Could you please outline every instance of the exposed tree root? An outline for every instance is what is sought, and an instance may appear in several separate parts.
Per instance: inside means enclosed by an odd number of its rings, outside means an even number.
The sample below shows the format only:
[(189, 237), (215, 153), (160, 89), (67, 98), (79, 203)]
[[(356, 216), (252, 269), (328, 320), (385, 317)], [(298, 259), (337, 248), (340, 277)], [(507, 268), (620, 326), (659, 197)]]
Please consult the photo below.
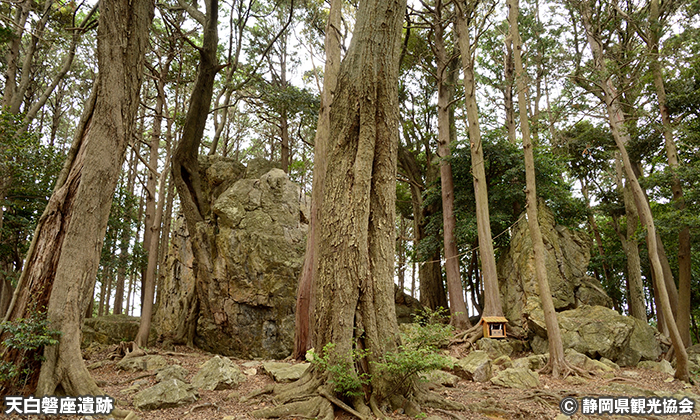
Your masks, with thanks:
[(483, 330), (482, 325), (478, 324), (464, 331), (458, 332), (449, 342), (448, 347), (456, 344), (467, 343), (473, 345), (478, 340), (483, 337)]
[(205, 408), (210, 407), (214, 407), (217, 411), (217, 413), (220, 409), (220, 407), (214, 403), (208, 402), (206, 403), (200, 404), (193, 407), (189, 410), (184, 413), (184, 415), (186, 415), (195, 411), (196, 410)]
[(629, 383), (635, 385), (639, 384), (639, 380), (617, 376), (610, 379), (605, 380), (604, 383), (618, 382)]
[(371, 410), (375, 417), (379, 419), (383, 419), (385, 417), (382, 412), (377, 403), (375, 395), (372, 395), (369, 401)]
[(462, 411), (467, 409), (466, 406), (458, 402), (446, 399), (435, 393), (419, 387), (416, 392), (415, 398), (416, 402), (427, 407), (449, 410)]
[(537, 372), (540, 374), (551, 374), (557, 378), (564, 379), (571, 375), (583, 377), (587, 378), (591, 378), (591, 374), (589, 371), (580, 368), (571, 364), (567, 361), (563, 360), (559, 368), (559, 371), (554, 375), (554, 368), (551, 356), (544, 367)]
[(275, 407), (266, 408), (254, 411), (251, 415), (256, 418), (273, 418), (295, 416), (309, 418), (315, 418), (327, 420), (334, 420), (334, 412), (331, 403), (324, 397), (318, 395), (303, 401), (291, 402)]
[(240, 399), (240, 403), (244, 403), (261, 395), (268, 394), (272, 393), (275, 389), (275, 384), (270, 384), (259, 390), (255, 391), (248, 395), (243, 397)]
[(441, 409), (435, 409), (435, 411), (436, 411), (454, 418), (457, 420), (465, 420), (463, 417), (455, 413), (453, 413), (449, 411)]
[[(277, 406), (254, 411), (253, 416), (257, 418), (269, 418), (289, 416), (294, 416), (308, 418), (322, 418), (333, 419), (333, 405), (362, 420), (370, 420), (373, 415), (381, 420), (386, 417), (379, 405), (375, 394), (370, 395), (369, 408), (362, 397), (357, 397), (349, 404), (336, 397), (332, 391), (325, 385), (327, 379), (325, 374), (313, 374), (307, 378), (303, 377), (296, 382), (267, 387), (244, 398), (240, 402), (245, 402), (257, 396), (271, 392), (275, 394), (273, 401)], [(417, 384), (413, 389), (413, 397), (407, 398), (398, 394), (392, 395), (388, 399), (393, 409), (402, 409), (404, 413), (410, 417), (414, 417), (421, 413), (421, 405), (434, 408), (457, 411), (465, 410), (466, 406), (457, 402), (448, 400), (435, 393), (428, 391), (423, 384)]]
[(274, 401), (279, 404), (283, 404), (297, 397), (311, 394), (312, 395), (317, 394), (316, 390), (324, 383), (324, 380), (320, 378), (312, 378), (304, 383), (300, 384), (301, 380), (280, 386), (274, 390), (275, 398), (274, 396)]
[(332, 395), (328, 392), (322, 387), (318, 387), (318, 394), (327, 399), (328, 401), (349, 413), (357, 417), (362, 420), (371, 420), (366, 416), (357, 411)]
[(138, 347), (134, 341), (129, 342), (122, 342), (106, 357), (112, 360), (120, 359), (130, 357), (136, 357), (146, 355), (144, 351)]
[(389, 398), (393, 409), (402, 409), (405, 415), (414, 418), (421, 413), (420, 406), (415, 402), (400, 395), (395, 395)]

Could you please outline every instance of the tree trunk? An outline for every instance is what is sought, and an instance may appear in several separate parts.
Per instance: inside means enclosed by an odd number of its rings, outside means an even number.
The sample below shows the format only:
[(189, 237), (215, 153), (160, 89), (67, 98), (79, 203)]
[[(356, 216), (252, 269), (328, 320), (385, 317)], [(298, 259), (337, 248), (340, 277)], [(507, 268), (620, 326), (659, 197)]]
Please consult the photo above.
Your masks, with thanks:
[(213, 94), (214, 79), (222, 67), (218, 65), (216, 52), (218, 44), (217, 24), (218, 16), (218, 0), (205, 0), (206, 12), (203, 24), (203, 37), (202, 46), (199, 50), (200, 61), (187, 112), (181, 138), (174, 152), (172, 164), (172, 173), (186, 222), (194, 255), (193, 268), (196, 280), (196, 291), (193, 302), (183, 324), (179, 326), (173, 338), (178, 342), (183, 342), (193, 347), (196, 322), (200, 315), (211, 318), (217, 326), (227, 322), (227, 316), (223, 308), (211, 306), (216, 302), (209, 302), (209, 288), (214, 276), (212, 258), (212, 233), (206, 218), (210, 215), (208, 198), (204, 194), (198, 160), (200, 143), (202, 139)]
[(440, 171), (442, 202), (443, 228), (443, 237), (446, 280), (450, 305), (451, 323), (457, 330), (464, 330), (471, 326), (464, 298), (460, 272), (459, 255), (455, 238), (456, 220), (454, 212), (454, 185), (452, 173), (451, 158), (450, 111), (453, 88), (448, 85), (450, 59), (445, 47), (443, 19), (442, 14), (443, 6), (439, 0), (434, 8), (435, 14), (433, 25), (433, 31), (435, 35), (435, 46), (437, 73), (438, 96), (437, 103), (438, 125), (438, 155), (440, 159)]
[[(410, 182), (410, 187), (414, 220), (414, 240), (416, 245), (428, 237), (426, 230), (428, 217), (437, 211), (434, 205), (424, 207), (422, 195), (424, 189), (419, 165), (414, 153), (399, 145), (398, 159), (399, 165)], [(444, 289), (439, 250), (431, 255), (416, 257), (427, 261), (420, 262), (418, 270), (419, 276), (420, 304), (432, 310), (439, 308), (447, 308), (447, 297)], [(428, 162), (426, 172), (426, 183), (431, 184), (437, 180), (437, 174), (432, 165)]]
[(12, 20), (14, 28), (17, 32), (13, 34), (6, 56), (6, 62), (5, 83), (3, 97), (3, 106), (9, 108), (11, 113), (17, 114), (20, 109), (12, 110), (12, 106), (18, 90), (17, 78), (20, 67), (18, 62), (19, 58), (20, 49), (27, 19), (31, 11), (32, 5), (35, 3), (29, 0), (24, 0), (19, 3)]
[(11, 313), (11, 319), (26, 318), (32, 311), (47, 305), (46, 315), (52, 327), (62, 332), (58, 345), (46, 348), (35, 395), (53, 395), (58, 391), (67, 395), (102, 395), (87, 369), (80, 350), (80, 328), (85, 309), (82, 304), (92, 292), (112, 200), (128, 141), (131, 137), (134, 117), (138, 106), (142, 69), (154, 4), (144, 0), (104, 0), (100, 5), (100, 17), (97, 49), (99, 72), (91, 99), (85, 109), (65, 165), (60, 175), (54, 192), (37, 226), (25, 267)]
[[(664, 272), (659, 255), (659, 245), (657, 241), (657, 235), (650, 207), (638, 180), (626, 149), (630, 139), (624, 125), (625, 120), (620, 106), (618, 93), (611, 78), (604, 79), (602, 75), (599, 84), (603, 91), (609, 122), (614, 139), (623, 161), (623, 166), (632, 190), (639, 215), (646, 227), (649, 257), (654, 275), (656, 289), (660, 299), (660, 307), (669, 329), (670, 335), (677, 361), (675, 378), (686, 382), (690, 380), (688, 368), (688, 356), (673, 315), (665, 278)], [(602, 44), (592, 25), (592, 13), (588, 2), (581, 2), (581, 13), (589, 44), (593, 53), (596, 68), (601, 74), (605, 74), (604, 54)]]
[[(147, 229), (151, 229), (152, 233), (151, 243), (149, 244), (146, 274), (146, 279), (142, 293), (144, 295), (138, 334), (134, 341), (138, 347), (146, 347), (148, 344), (148, 339), (151, 327), (151, 320), (153, 312), (156, 280), (156, 274), (159, 257), (160, 229), (164, 212), (165, 200), (165, 185), (168, 173), (165, 169), (160, 175), (159, 186), (159, 195), (155, 217), (152, 226), (146, 226)], [(166, 162), (165, 167), (167, 169), (169, 157), (166, 157)]]
[[(126, 271), (126, 266), (128, 262), (128, 252), (132, 231), (131, 226), (127, 225), (122, 230), (120, 241), (120, 249), (119, 264), (117, 272), (117, 281), (115, 293), (114, 314), (122, 314), (124, 305), (124, 288), (127, 274)], [(136, 157), (135, 152), (132, 148), (127, 182), (127, 195), (133, 196), (136, 174)], [(124, 215), (130, 220), (134, 215), (131, 214)]]
[(403, 294), (405, 291), (405, 275), (407, 259), (407, 244), (408, 238), (407, 225), (406, 220), (402, 215), (398, 215), (398, 227), (397, 250), (398, 256), (397, 279), (399, 288)]
[[(649, 65), (654, 82), (662, 123), (662, 129), (669, 167), (673, 174), (671, 185), (674, 203), (679, 211), (683, 211), (686, 207), (681, 183), (677, 171), (680, 166), (676, 145), (673, 138), (673, 128), (668, 108), (664, 80), (659, 55), (659, 43), (662, 27), (660, 20), (660, 0), (650, 0), (650, 26), (648, 35)], [(678, 303), (676, 315), (676, 321), (685, 347), (691, 346), (690, 333), (690, 310), (692, 270), (691, 261), (691, 243), (689, 226), (684, 224), (680, 227), (678, 235), (679, 240), (678, 263), (679, 270), (678, 285)]]
[(318, 225), (322, 203), (326, 168), (326, 161), (330, 131), (330, 112), (337, 84), (337, 79), (340, 67), (341, 51), (341, 36), (340, 31), (342, 2), (338, 0), (332, 0), (330, 5), (329, 16), (326, 28), (325, 48), (326, 56), (321, 106), (314, 145), (314, 164), (310, 220), (305, 257), (298, 288), (295, 318), (295, 337), (293, 357), (297, 359), (303, 359), (307, 350), (314, 346), (313, 328), (314, 290), (315, 279), (317, 274), (314, 270), (314, 264), (319, 236)]
[[(322, 355), (330, 342), (335, 345), (329, 355), (330, 364), (348, 366), (347, 374), (357, 378), (361, 371), (371, 374), (371, 382), (367, 390), (374, 415), (384, 417), (377, 406), (387, 397), (399, 398), (398, 393), (419, 397), (413, 378), (402, 380), (403, 392), (393, 389), (395, 378), (385, 372), (379, 372), (377, 364), (387, 352), (395, 351), (400, 341), (394, 303), (395, 192), (398, 133), (398, 67), (400, 51), (401, 25), (407, 3), (395, 1), (368, 0), (359, 3), (353, 37), (339, 74), (337, 95), (330, 113), (330, 132), (322, 214), (318, 226), (320, 235), (317, 249), (316, 308), (314, 312), (316, 332), (316, 347)], [(308, 395), (335, 395), (333, 382), (336, 374), (315, 369), (290, 387), (295, 397), (307, 398), (307, 407), (301, 415), (327, 419), (334, 419), (332, 406), (322, 397), (314, 405)], [(294, 406), (290, 404), (254, 412), (255, 417), (276, 417)], [(351, 403), (361, 416), (369, 417), (370, 411), (363, 397), (354, 397)], [(354, 347), (367, 350), (367, 355), (356, 363), (352, 355)]]
[[(147, 347), (154, 302), (157, 266), (159, 259), (160, 229), (164, 210), (165, 196), (165, 183), (167, 179), (167, 170), (163, 170), (159, 177), (158, 193), (159, 192), (157, 207), (155, 202), (157, 169), (158, 165), (158, 153), (161, 136), (164, 109), (166, 99), (165, 86), (170, 64), (175, 54), (171, 52), (167, 57), (159, 72), (152, 68), (156, 81), (157, 94), (154, 119), (153, 124), (147, 186), (146, 220), (145, 231), (150, 234), (144, 243), (147, 251), (147, 265), (142, 290), (143, 299), (139, 329), (138, 333), (134, 341), (138, 347)], [(169, 166), (169, 156), (166, 156), (165, 169)], [(149, 210), (153, 213), (149, 219)]]
[(623, 172), (622, 163), (618, 154), (616, 157), (616, 168), (618, 189), (623, 197), (626, 214), (626, 233), (623, 233), (617, 225), (616, 230), (621, 241), (622, 247), (626, 257), (627, 263), (628, 299), (629, 315), (647, 322), (646, 308), (638, 243), (636, 239), (636, 231), (639, 223), (639, 219), (632, 192), (628, 181), (626, 185), (623, 185)]
[(551, 368), (553, 377), (557, 378), (568, 374), (568, 365), (565, 360), (562, 339), (548, 281), (545, 263), (546, 254), (538, 218), (538, 201), (536, 192), (535, 169), (533, 146), (531, 141), (527, 108), (526, 92), (527, 88), (521, 54), (521, 41), (518, 26), (519, 5), (517, 0), (508, 0), (510, 32), (514, 48), (514, 61), (518, 94), (519, 111), (525, 161), (526, 183), (527, 216), (529, 229), (532, 242), (535, 266), (535, 275), (538, 283), (549, 343), (549, 356), (548, 368)]
[(481, 270), (484, 288), (484, 306), (481, 316), (503, 316), (491, 231), (488, 201), (487, 181), (485, 171), (485, 166), (479, 122), (478, 107), (476, 99), (476, 88), (474, 74), (473, 48), (469, 38), (469, 30), (464, 13), (457, 13), (457, 22), (456, 27), (464, 74), (465, 102), (467, 117), (476, 208), (476, 213), (479, 251), (482, 266)]
[(505, 123), (509, 141), (513, 144), (517, 143), (516, 134), (515, 111), (513, 99), (514, 73), (512, 42), (510, 35), (506, 35), (505, 41), (504, 66), (504, 89)]
[[(114, 270), (111, 266), (109, 267), (105, 267), (107, 271), (106, 272), (106, 285), (105, 289), (106, 294), (104, 304), (104, 309), (103, 311), (104, 315), (109, 315), (110, 305), (112, 286), (114, 275)], [(112, 254), (113, 256), (113, 251)]]
[(4, 276), (0, 276), (0, 317), (4, 317), (10, 304), (14, 290), (14, 289), (9, 278)]
[(582, 193), (588, 212), (588, 221), (595, 243), (599, 255), (602, 261), (602, 265), (605, 283), (610, 285), (611, 279), (610, 269), (603, 246), (602, 238), (592, 208), (591, 209), (588, 188), (588, 181), (584, 178), (580, 179)]

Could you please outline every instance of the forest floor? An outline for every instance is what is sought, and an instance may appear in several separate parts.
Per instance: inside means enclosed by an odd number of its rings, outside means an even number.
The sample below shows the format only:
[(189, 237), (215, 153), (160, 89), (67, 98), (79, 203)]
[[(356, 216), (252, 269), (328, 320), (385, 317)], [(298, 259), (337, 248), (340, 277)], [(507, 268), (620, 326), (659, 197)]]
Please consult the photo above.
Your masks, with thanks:
[[(596, 376), (586, 379), (577, 377), (559, 380), (547, 375), (539, 375), (540, 388), (527, 390), (503, 388), (492, 384), (460, 380), (456, 387), (441, 387), (435, 390), (446, 398), (460, 402), (470, 408), (466, 411), (450, 413), (428, 408), (423, 409), (427, 416), (438, 416), (446, 420), (545, 419), (566, 419), (560, 412), (559, 401), (567, 396), (576, 398), (580, 405), (582, 397), (617, 396), (640, 397), (639, 390), (664, 391), (669, 393), (686, 392), (700, 395), (700, 388), (697, 383), (693, 386), (674, 380), (669, 374), (643, 369), (623, 368), (612, 374)], [(186, 406), (148, 411), (137, 410), (132, 406), (133, 393), (122, 392), (138, 380), (143, 381), (143, 388), (156, 384), (155, 375), (145, 376), (143, 372), (127, 372), (115, 369), (115, 363), (106, 358), (111, 350), (107, 347), (103, 351), (86, 355), (88, 365), (103, 360), (106, 365), (92, 370), (92, 374), (105, 393), (117, 399), (117, 407), (135, 411), (142, 420), (241, 420), (252, 419), (251, 411), (273, 405), (271, 395), (263, 395), (241, 404), (239, 399), (274, 382), (258, 366), (254, 375), (247, 375), (247, 379), (236, 390), (199, 391), (199, 401)], [(186, 380), (190, 381), (201, 365), (214, 355), (184, 347), (179, 347), (174, 351), (168, 352), (157, 349), (149, 349), (149, 354), (161, 354), (172, 364), (178, 364), (190, 371)], [(580, 409), (571, 419), (669, 419), (675, 418), (700, 419), (700, 406), (690, 415), (668, 415), (624, 417), (601, 415), (583, 416)], [(355, 418), (337, 409), (335, 418), (346, 420)], [(397, 413), (391, 413), (388, 417), (394, 419), (407, 419), (410, 417)], [(250, 361), (232, 359), (243, 371), (247, 369), (241, 365)], [(464, 351), (453, 348), (452, 353)]]

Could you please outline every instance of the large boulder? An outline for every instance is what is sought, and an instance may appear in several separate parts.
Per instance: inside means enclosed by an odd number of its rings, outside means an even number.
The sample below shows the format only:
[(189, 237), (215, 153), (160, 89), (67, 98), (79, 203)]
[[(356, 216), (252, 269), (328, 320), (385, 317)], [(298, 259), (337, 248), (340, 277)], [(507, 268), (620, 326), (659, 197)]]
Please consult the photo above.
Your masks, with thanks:
[(163, 368), (157, 370), (156, 381), (161, 382), (166, 381), (172, 379), (177, 379), (184, 382), (189, 372), (186, 369), (179, 365), (170, 365)]
[[(546, 250), (545, 264), (555, 309), (559, 311), (576, 308), (584, 304), (612, 307), (612, 302), (598, 281), (586, 275), (590, 258), (591, 240), (586, 233), (572, 230), (556, 224), (553, 213), (540, 203), (538, 207), (538, 216)], [(528, 305), (528, 301), (539, 296), (539, 289), (535, 277), (534, 258), (527, 220), (523, 218), (514, 226), (509, 248), (498, 261), (498, 278), (504, 313), (512, 326), (524, 327), (530, 310), (541, 307)]]
[(266, 362), (262, 365), (264, 371), (273, 378), (276, 382), (291, 382), (299, 379), (306, 371), (310, 367), (310, 363), (291, 364), (279, 362)]
[[(661, 352), (660, 345), (654, 334), (654, 329), (647, 324), (631, 317), (624, 316), (613, 310), (600, 306), (583, 306), (579, 308), (557, 313), (564, 349), (571, 348), (593, 359), (607, 358), (622, 365), (634, 365), (640, 360), (655, 360)], [(533, 309), (528, 319), (528, 327), (536, 336), (532, 342), (533, 352), (542, 353), (547, 351), (547, 335), (543, 312), (539, 309)], [(637, 360), (630, 364), (632, 352)]]
[(236, 364), (226, 357), (215, 356), (206, 362), (192, 379), (192, 384), (195, 388), (203, 390), (219, 390), (236, 388), (239, 384), (245, 380), (245, 377)]
[(147, 356), (131, 357), (125, 357), (116, 364), (116, 368), (119, 370), (123, 370), (132, 372), (141, 371), (152, 371), (164, 368), (168, 365), (168, 361), (163, 356), (157, 355), (145, 355)]
[[(213, 278), (207, 290), (213, 314), (199, 313), (194, 339), (196, 346), (213, 353), (243, 358), (283, 358), (289, 355), (293, 345), (294, 323), (297, 283), (304, 257), (308, 224), (308, 205), (298, 186), (292, 183), (281, 169), (271, 169), (257, 179), (246, 178), (246, 170), (239, 164), (230, 160), (209, 157), (200, 159), (212, 211), (209, 225), (213, 246)], [(154, 321), (159, 332), (176, 331), (189, 315), (195, 291), (194, 258), (184, 221), (180, 218), (177, 222), (171, 243), (162, 293)], [(266, 165), (256, 164), (255, 173)]]
[(661, 343), (656, 339), (657, 330), (645, 322), (636, 318), (630, 317), (634, 324), (634, 329), (630, 338), (629, 344), (618, 358), (616, 362), (622, 366), (636, 366), (639, 361), (656, 361), (662, 352)]
[(510, 388), (526, 389), (533, 388), (538, 388), (540, 385), (538, 374), (528, 369), (522, 368), (510, 368), (498, 372), (490, 381), (495, 385)]
[(139, 329), (140, 318), (123, 315), (109, 315), (99, 317), (87, 318), (84, 320), (82, 330), (82, 346), (86, 347), (94, 342), (105, 345), (117, 344), (123, 341), (133, 341)]
[(177, 379), (171, 379), (159, 383), (152, 387), (145, 389), (134, 396), (133, 403), (135, 407), (141, 410), (152, 410), (162, 408), (182, 406), (196, 401), (198, 394), (194, 387)]
[(486, 382), (491, 378), (492, 370), (491, 361), (488, 354), (484, 351), (479, 350), (471, 352), (455, 364), (454, 369), (455, 373), (462, 378), (476, 382)]
[(417, 299), (407, 294), (400, 289), (398, 285), (395, 285), (395, 304), (397, 319), (398, 322), (404, 324), (412, 323), (415, 321), (414, 317), (424, 308)]
[(509, 342), (505, 340), (498, 339), (484, 338), (480, 338), (476, 343), (477, 348), (484, 351), (488, 353), (489, 357), (494, 360), (502, 356), (506, 356), (510, 357), (514, 353), (513, 345)]

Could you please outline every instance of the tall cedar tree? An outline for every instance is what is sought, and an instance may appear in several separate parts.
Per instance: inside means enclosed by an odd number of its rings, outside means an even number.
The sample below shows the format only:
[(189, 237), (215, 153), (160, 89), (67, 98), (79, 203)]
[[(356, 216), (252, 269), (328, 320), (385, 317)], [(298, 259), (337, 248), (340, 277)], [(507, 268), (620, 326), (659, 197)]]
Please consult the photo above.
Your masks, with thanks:
[(317, 229), (323, 194), (325, 167), (330, 126), (329, 115), (336, 87), (341, 57), (340, 45), (341, 39), (340, 29), (342, 0), (331, 0), (329, 15), (326, 28), (325, 47), (326, 56), (320, 112), (314, 144), (314, 165), (311, 209), (306, 252), (297, 295), (295, 338), (293, 357), (299, 359), (304, 359), (307, 350), (313, 347), (314, 340), (311, 334), (313, 330), (312, 317), (314, 305), (313, 299), (315, 278), (314, 265), (319, 230)]
[(545, 249), (538, 219), (538, 214), (533, 146), (530, 136), (530, 131), (527, 107), (527, 99), (526, 95), (527, 87), (522, 60), (522, 45), (518, 27), (519, 4), (518, 0), (508, 0), (509, 14), (510, 35), (513, 42), (515, 71), (523, 146), (525, 159), (527, 213), (528, 225), (532, 242), (535, 265), (535, 275), (538, 283), (549, 343), (549, 361), (545, 370), (551, 369), (552, 375), (556, 378), (568, 375), (571, 368), (564, 358), (564, 352), (562, 338), (550, 290), (545, 264)]
[[(334, 343), (334, 349), (328, 355), (331, 365), (347, 366), (346, 374), (357, 378), (365, 372), (372, 377), (365, 394), (352, 398), (352, 404), (362, 419), (369, 418), (368, 402), (376, 416), (383, 417), (377, 405), (384, 399), (405, 401), (394, 388), (396, 378), (380, 370), (377, 364), (386, 353), (396, 351), (400, 343), (394, 303), (395, 195), (398, 135), (398, 69), (400, 54), (401, 26), (406, 6), (405, 0), (366, 0), (359, 3), (352, 41), (340, 68), (336, 92), (330, 112), (327, 163), (317, 246), (315, 290), (315, 347), (322, 356), (327, 344)], [(334, 373), (314, 367), (296, 383), (276, 387), (276, 400), (284, 404), (252, 413), (257, 417), (301, 416), (334, 419), (331, 402), (340, 402), (334, 389)], [(407, 390), (407, 396), (420, 400), (424, 395), (412, 379), (401, 383)], [(356, 364), (352, 356), (353, 348), (365, 349), (369, 353)]]
[[(464, 2), (459, 2), (455, 28), (459, 45), (464, 75), (463, 82), (465, 90), (465, 104), (467, 117), (474, 190), (479, 250), (484, 288), (484, 308), (481, 316), (503, 316), (503, 312), (500, 297), (489, 215), (487, 183), (483, 149), (476, 96), (476, 86), (474, 68), (474, 47), (470, 40), (468, 22), (474, 12), (472, 4)], [(484, 333), (478, 324), (473, 331), (469, 341), (474, 342)]]
[[(153, 0), (101, 0), (97, 52), (99, 73), (77, 129), (74, 141), (47, 207), (39, 221), (26, 260), (26, 267), (21, 277), (8, 315), (10, 320), (27, 318), (34, 312), (45, 312), (52, 328), (61, 332), (59, 344), (45, 349), (39, 376), (32, 379), (31, 387), (36, 386), (35, 395), (53, 395), (59, 390), (67, 395), (98, 395), (102, 394), (86, 368), (80, 349), (81, 325), (87, 302), (91, 299), (112, 201), (138, 106), (144, 59), (154, 7)], [(4, 353), (5, 360), (21, 364), (21, 354), (12, 351)], [(14, 390), (3, 388), (3, 393)]]
[(625, 118), (620, 101), (620, 96), (612, 78), (604, 76), (608, 74), (606, 66), (603, 46), (598, 28), (594, 26), (592, 9), (589, 1), (583, 1), (578, 4), (589, 44), (593, 54), (594, 64), (600, 78), (598, 84), (602, 90), (610, 127), (622, 160), (624, 171), (632, 190), (634, 199), (640, 218), (647, 230), (647, 240), (649, 257), (653, 274), (655, 290), (659, 294), (660, 308), (669, 331), (677, 362), (675, 377), (686, 382), (690, 380), (688, 365), (688, 356), (673, 313), (668, 291), (666, 285), (667, 278), (661, 263), (659, 238), (656, 231), (650, 206), (634, 171), (626, 146), (630, 141), (630, 136), (625, 126)]

